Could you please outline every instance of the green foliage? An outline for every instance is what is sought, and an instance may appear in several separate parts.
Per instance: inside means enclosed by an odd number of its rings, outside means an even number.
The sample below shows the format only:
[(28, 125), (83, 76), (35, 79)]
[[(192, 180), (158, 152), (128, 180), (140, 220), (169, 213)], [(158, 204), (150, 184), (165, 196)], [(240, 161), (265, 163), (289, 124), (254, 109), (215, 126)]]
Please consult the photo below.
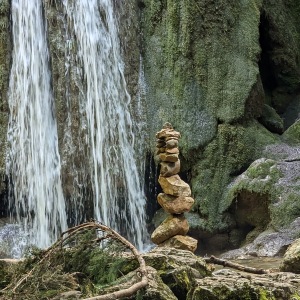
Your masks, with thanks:
[(119, 255), (124, 249), (117, 240), (107, 239), (100, 248), (97, 236), (95, 230), (88, 230), (76, 235), (68, 241), (67, 247), (56, 246), (46, 251), (44, 250), (33, 249), (26, 255), (26, 259), (20, 263), (7, 274), (5, 274), (2, 284), (5, 285), (10, 281), (10, 287), (1, 299), (5, 300), (12, 299), (11, 294), (14, 287), (26, 274), (29, 274), (28, 278), (22, 283), (14, 293), (25, 299), (36, 299), (45, 300), (56, 296), (63, 292), (71, 290), (76, 290), (80, 287), (82, 294), (88, 296), (96, 293), (106, 285), (110, 285), (119, 277), (127, 274), (126, 271), (131, 271), (138, 267), (138, 263), (131, 263), (131, 270), (127, 266), (126, 259)]
[(274, 300), (276, 299), (273, 294), (272, 292), (264, 290), (265, 289), (260, 289), (259, 292), (259, 300)]
[(275, 229), (276, 228), (281, 228), (287, 226), (298, 217), (300, 216), (300, 208), (299, 193), (295, 193), (292, 192), (288, 193), (282, 193), (282, 195), (277, 197), (272, 200), (276, 203), (270, 207), (272, 218), (272, 223)]

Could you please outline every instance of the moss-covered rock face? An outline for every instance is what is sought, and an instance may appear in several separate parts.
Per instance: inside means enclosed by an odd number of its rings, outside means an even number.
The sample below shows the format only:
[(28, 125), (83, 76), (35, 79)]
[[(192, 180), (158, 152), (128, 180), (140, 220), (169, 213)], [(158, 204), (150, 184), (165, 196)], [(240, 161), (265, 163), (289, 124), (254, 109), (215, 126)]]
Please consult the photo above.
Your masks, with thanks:
[(195, 208), (206, 222), (203, 222), (204, 229), (213, 232), (219, 230), (226, 230), (230, 224), (228, 219), (223, 215), (233, 199), (232, 197), (228, 202), (225, 195), (226, 187), (237, 175), (245, 170), (254, 157), (258, 157), (262, 147), (262, 145), (275, 142), (277, 140), (270, 133), (257, 123), (250, 123), (247, 125), (230, 125), (222, 124), (218, 126), (218, 132), (217, 136), (204, 150), (198, 162), (192, 168), (192, 190), (194, 194), (197, 205)]
[(264, 1), (262, 10), (260, 31), (261, 33), (260, 40), (262, 47), (262, 51), (260, 65), (260, 69), (264, 86), (266, 91), (270, 97), (270, 102), (279, 113), (283, 113), (293, 98), (293, 95), (297, 94), (300, 86), (299, 56), (300, 36), (300, 26), (297, 20), (300, 12), (300, 5), (298, 1), (291, 0), (285, 1), (278, 1), (273, 0), (269, 1)]
[[(282, 1), (216, 1), (205, 0), (201, 1), (189, 0), (180, 1), (170, 0), (140, 0), (141, 20), (143, 39), (143, 54), (147, 87), (146, 104), (150, 136), (154, 139), (155, 133), (163, 122), (169, 121), (183, 134), (180, 145), (182, 156), (182, 168), (192, 188), (192, 194), (196, 201), (193, 212), (191, 230), (196, 237), (204, 239), (216, 233), (232, 234), (236, 231), (238, 241), (250, 231), (256, 229), (246, 239), (250, 241), (268, 226), (272, 226), (278, 230), (288, 225), (300, 215), (298, 200), (299, 181), (295, 173), (296, 163), (288, 164), (285, 159), (291, 156), (294, 162), (297, 151), (294, 146), (299, 145), (298, 122), (294, 123), (299, 116), (300, 26), (296, 19), (300, 11), (300, 3), (294, 0)], [(290, 148), (293, 144), (293, 154), (287, 155), (281, 148)], [(289, 172), (293, 174), (293, 186), (288, 184)], [(242, 232), (236, 229), (240, 226), (250, 226)], [(235, 201), (239, 202), (237, 211), (233, 209)], [(258, 167), (250, 163), (261, 162)], [(156, 144), (150, 140), (150, 148)], [(289, 130), (279, 137), (288, 126)], [(264, 162), (255, 160), (265, 158)]]
[[(257, 0), (251, 2), (245, 1), (232, 2), (224, 1), (215, 2), (210, 0), (198, 1), (189, 0), (181, 1), (170, 0), (166, 1), (154, 0), (145, 0), (142, 12), (142, 22), (144, 38), (145, 73), (148, 86), (147, 115), (150, 132), (153, 137), (155, 132), (165, 121), (170, 121), (183, 134), (181, 146), (184, 156), (192, 149), (197, 149), (208, 144), (217, 134), (217, 120), (224, 122), (231, 122), (241, 119), (245, 114), (245, 106), (252, 88), (256, 85), (258, 72), (257, 62), (259, 53), (258, 34), (258, 27), (260, 15), (261, 1)], [(262, 109), (257, 105), (256, 110)]]

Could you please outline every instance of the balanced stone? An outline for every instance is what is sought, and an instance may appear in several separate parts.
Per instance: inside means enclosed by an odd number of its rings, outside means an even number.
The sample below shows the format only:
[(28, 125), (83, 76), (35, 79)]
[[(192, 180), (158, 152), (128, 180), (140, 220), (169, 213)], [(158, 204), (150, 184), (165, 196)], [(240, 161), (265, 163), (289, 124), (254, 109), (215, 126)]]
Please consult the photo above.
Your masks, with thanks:
[(178, 142), (179, 138), (174, 136), (170, 136), (168, 137), (167, 137), (164, 139), (166, 142), (170, 140), (177, 140)]
[(178, 174), (180, 170), (180, 160), (176, 161), (178, 162), (161, 162), (161, 164), (160, 175), (164, 177), (169, 177)]
[(179, 160), (178, 154), (170, 154), (166, 153), (163, 153), (159, 154), (159, 157), (161, 161), (171, 162), (175, 162)]
[(188, 184), (183, 181), (178, 175), (174, 175), (169, 177), (164, 177), (160, 175), (158, 180), (162, 188), (164, 193), (175, 196), (182, 196), (187, 197), (191, 196), (191, 190)]
[(174, 130), (167, 130), (164, 135), (165, 138), (169, 138), (170, 137), (179, 139), (181, 135), (180, 134), (180, 133)]
[(163, 242), (176, 235), (186, 235), (189, 229), (189, 227), (188, 223), (186, 219), (183, 215), (175, 216), (170, 216), (161, 223), (154, 231), (151, 236), (152, 243), (159, 244)]
[(165, 241), (158, 246), (163, 247), (165, 247), (163, 246), (175, 248), (177, 249), (188, 250), (194, 253), (197, 248), (197, 245), (198, 241), (192, 237), (180, 235), (176, 235)]
[(168, 149), (175, 148), (178, 146), (178, 140), (176, 139), (171, 139), (166, 141), (166, 146)]
[(158, 139), (156, 145), (157, 148), (165, 147), (166, 146), (166, 142), (164, 140), (160, 139)]
[(169, 194), (160, 193), (157, 198), (158, 202), (162, 207), (165, 211), (171, 214), (182, 214), (182, 213), (190, 211), (194, 203), (194, 199), (190, 197), (179, 197), (168, 195)]
[(164, 147), (160, 147), (162, 148), (157, 148), (156, 153), (156, 154), (165, 153), (166, 148)]
[(171, 154), (179, 154), (179, 149), (177, 148), (173, 148), (171, 149), (165, 149), (166, 153)]
[(156, 133), (156, 138), (159, 139), (166, 139), (172, 137), (170, 138), (175, 138), (179, 139), (180, 137), (180, 133), (176, 131), (173, 129), (162, 129), (162, 130)]

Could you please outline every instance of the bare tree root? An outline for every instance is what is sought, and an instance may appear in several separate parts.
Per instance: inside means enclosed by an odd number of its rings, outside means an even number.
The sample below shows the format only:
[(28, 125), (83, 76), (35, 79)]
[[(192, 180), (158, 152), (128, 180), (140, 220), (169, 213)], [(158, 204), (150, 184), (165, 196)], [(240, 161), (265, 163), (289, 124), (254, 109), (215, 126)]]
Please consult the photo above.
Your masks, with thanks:
[(242, 271), (255, 274), (268, 274), (269, 272), (268, 270), (250, 267), (245, 266), (235, 263), (222, 259), (220, 259), (214, 256), (212, 256), (208, 258), (204, 258), (205, 262), (207, 263), (211, 263), (221, 265), (223, 266), (233, 268)]

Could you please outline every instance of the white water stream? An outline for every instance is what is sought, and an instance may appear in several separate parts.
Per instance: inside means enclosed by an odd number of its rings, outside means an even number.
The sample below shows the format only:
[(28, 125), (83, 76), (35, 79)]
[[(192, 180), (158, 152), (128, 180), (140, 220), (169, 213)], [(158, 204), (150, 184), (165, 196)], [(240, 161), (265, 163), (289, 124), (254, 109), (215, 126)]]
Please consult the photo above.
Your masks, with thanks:
[(132, 241), (137, 247), (141, 249), (146, 238), (145, 205), (145, 197), (140, 183), (135, 159), (133, 126), (129, 112), (130, 96), (127, 91), (123, 70), (123, 63), (120, 55), (119, 40), (117, 22), (113, 8), (113, 0), (84, 0), (70, 1), (64, 0), (64, 4), (70, 24), (69, 27), (73, 28), (76, 39), (77, 53), (77, 59), (81, 63), (83, 71), (83, 89), (79, 106), (82, 110), (82, 124), (87, 124), (87, 135), (86, 140), (88, 152), (91, 182), (94, 198), (94, 218), (115, 229)]
[(9, 103), (10, 115), (8, 131), (8, 148), (7, 171), (10, 181), (10, 209), (20, 225), (21, 223), (29, 236), (29, 242), (43, 248), (49, 246), (67, 226), (65, 207), (60, 178), (60, 159), (57, 142), (57, 125), (54, 117), (53, 98), (50, 81), (49, 56), (46, 39), (46, 32), (43, 17), (41, 0), (12, 0), (11, 4), (13, 44), (12, 63), (9, 86)]
[[(81, 126), (79, 136), (84, 137), (80, 143), (86, 150), (86, 154), (85, 181), (77, 184), (87, 188), (91, 186), (94, 218), (115, 229), (132, 241), (141, 250), (147, 238), (145, 207), (145, 198), (139, 178), (134, 148), (133, 126), (129, 110), (131, 98), (127, 91), (120, 51), (117, 21), (111, 0), (63, 0), (68, 30), (72, 28), (71, 40), (66, 41), (65, 47), (76, 45), (76, 60), (81, 78), (78, 111)], [(12, 0), (12, 24), (13, 44), (12, 63), (9, 87), (9, 105), (10, 113), (8, 136), (7, 174), (10, 180), (10, 211), (25, 231), (24, 236), (29, 236), (29, 243), (43, 248), (49, 246), (67, 226), (66, 206), (62, 191), (60, 155), (58, 150), (57, 131), (49, 65), (49, 53), (46, 39), (47, 33), (41, 0)], [(87, 195), (80, 195), (80, 201), (74, 203), (76, 213), (80, 213), (89, 199)], [(68, 113), (68, 130), (65, 134), (72, 140), (71, 113)], [(65, 92), (67, 104), (74, 101)], [(73, 219), (81, 219), (77, 215)]]

